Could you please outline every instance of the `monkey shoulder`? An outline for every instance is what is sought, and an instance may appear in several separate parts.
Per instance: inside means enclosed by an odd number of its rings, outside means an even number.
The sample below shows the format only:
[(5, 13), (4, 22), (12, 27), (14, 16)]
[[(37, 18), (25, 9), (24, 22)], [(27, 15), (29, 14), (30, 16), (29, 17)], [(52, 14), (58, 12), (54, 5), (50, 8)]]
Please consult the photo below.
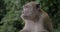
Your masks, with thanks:
[(50, 21), (50, 17), (49, 17), (48, 13), (46, 13), (43, 9), (42, 11), (41, 15), (42, 13), (41, 17), (41, 19), (42, 17), (45, 22), (48, 21), (49, 22)]

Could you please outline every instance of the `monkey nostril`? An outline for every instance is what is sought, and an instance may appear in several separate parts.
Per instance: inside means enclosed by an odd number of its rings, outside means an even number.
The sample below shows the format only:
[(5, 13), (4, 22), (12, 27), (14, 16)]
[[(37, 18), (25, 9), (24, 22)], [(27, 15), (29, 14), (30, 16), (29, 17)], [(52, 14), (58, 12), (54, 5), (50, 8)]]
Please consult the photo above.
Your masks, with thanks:
[(22, 14), (26, 14), (28, 13), (24, 11), (23, 13), (22, 11)]
[(22, 14), (25, 14), (26, 12), (27, 11), (22, 11)]

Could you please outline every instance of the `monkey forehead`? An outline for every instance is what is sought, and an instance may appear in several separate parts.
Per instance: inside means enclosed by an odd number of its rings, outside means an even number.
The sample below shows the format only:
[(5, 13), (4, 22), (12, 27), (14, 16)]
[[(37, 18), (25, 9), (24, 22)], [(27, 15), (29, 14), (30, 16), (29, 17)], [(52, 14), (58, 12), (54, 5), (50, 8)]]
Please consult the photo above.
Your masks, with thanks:
[(34, 6), (39, 3), (32, 1), (30, 2), (25, 4), (24, 6)]

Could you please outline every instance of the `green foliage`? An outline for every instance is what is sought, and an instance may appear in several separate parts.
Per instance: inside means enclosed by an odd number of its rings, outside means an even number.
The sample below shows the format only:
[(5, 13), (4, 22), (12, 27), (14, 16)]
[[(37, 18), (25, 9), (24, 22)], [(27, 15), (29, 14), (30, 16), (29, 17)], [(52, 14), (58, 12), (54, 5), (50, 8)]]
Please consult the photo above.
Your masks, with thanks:
[(54, 28), (55, 31), (56, 32), (60, 32), (59, 29), (60, 31), (60, 0), (0, 0), (0, 32), (17, 32), (23, 28), (24, 24), (24, 23), (20, 17), (21, 12), (22, 10), (22, 6), (26, 3), (30, 2), (31, 1), (35, 1), (40, 4), (42, 5), (40, 7), (47, 12), (52, 20), (53, 24), (53, 25), (55, 29)]
[(16, 32), (20, 30), (20, 28), (21, 30), (23, 25), (21, 24), (23, 23), (21, 19), (20, 20), (21, 8), (20, 6), (22, 5), (19, 6), (20, 3), (19, 0), (5, 0), (6, 7), (7, 13), (5, 17), (0, 21), (4, 23), (3, 24), (1, 27), (0, 32)]

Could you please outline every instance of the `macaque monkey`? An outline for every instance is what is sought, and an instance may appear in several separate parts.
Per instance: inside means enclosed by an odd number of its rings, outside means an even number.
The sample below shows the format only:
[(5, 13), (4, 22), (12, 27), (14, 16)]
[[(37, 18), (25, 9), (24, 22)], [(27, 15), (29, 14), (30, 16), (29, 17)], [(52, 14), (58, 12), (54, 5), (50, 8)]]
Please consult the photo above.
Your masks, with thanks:
[(26, 4), (23, 6), (23, 10), (21, 16), (22, 19), (24, 20), (25, 24), (24, 28), (19, 32), (53, 32), (53, 27), (49, 17), (48, 14), (39, 7), (41, 5), (33, 1), (31, 2), (30, 2)]

